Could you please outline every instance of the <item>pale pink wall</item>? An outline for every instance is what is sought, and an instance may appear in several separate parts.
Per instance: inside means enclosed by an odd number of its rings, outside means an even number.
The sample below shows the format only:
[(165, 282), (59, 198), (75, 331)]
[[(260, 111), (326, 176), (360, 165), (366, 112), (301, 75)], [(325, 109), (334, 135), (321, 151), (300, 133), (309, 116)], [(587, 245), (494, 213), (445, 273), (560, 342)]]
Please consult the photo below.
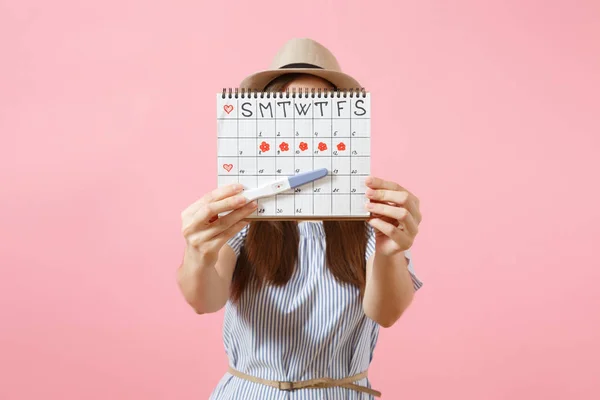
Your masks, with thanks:
[(121, 399), (205, 399), (227, 366), (220, 339), (221, 316), (197, 317), (180, 298), (174, 279), (183, 244), (179, 234), (179, 211), (215, 184), (214, 92), (237, 84), (247, 73), (266, 66), (277, 47), (293, 36), (311, 36), (332, 48), (344, 66), (361, 80), (373, 94), (374, 172), (407, 186), (422, 198), (424, 221), (414, 252), (417, 270), (426, 284), (399, 325), (383, 332), (371, 373), (374, 384), (389, 399), (417, 400), (600, 399), (600, 313), (598, 244), (600, 236), (600, 122), (600, 26), (598, 1), (392, 1), (301, 1), (296, 10), (291, 1), (43, 1), (0, 0), (0, 399)]

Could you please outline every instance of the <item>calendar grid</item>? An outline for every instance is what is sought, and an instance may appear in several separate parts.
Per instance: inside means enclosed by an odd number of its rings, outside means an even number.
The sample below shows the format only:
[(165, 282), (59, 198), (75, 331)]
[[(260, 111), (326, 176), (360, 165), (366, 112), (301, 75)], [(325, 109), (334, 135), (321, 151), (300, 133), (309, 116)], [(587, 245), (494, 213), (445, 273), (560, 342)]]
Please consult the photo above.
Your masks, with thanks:
[[(292, 139), (293, 139), (295, 139), (296, 125), (295, 110), (293, 110), (294, 114), (293, 122), (292, 127)], [(296, 206), (296, 202), (295, 189), (294, 190), (294, 198), (293, 196), (294, 204), (294, 215), (296, 215), (297, 210)], [(295, 174), (296, 168), (296, 157), (294, 157), (294, 162), (293, 166), (294, 172)], [(292, 147), (292, 152), (296, 151), (295, 150), (295, 146)], [(294, 144), (295, 142), (295, 140), (294, 140)], [(294, 106), (295, 108), (295, 103)]]
[[(330, 196), (328, 195), (335, 196), (346, 196), (351, 193), (344, 193), (338, 192), (336, 193), (330, 193), (326, 195)], [(289, 193), (280, 193), (279, 196), (296, 196), (297, 194), (293, 192)], [(359, 192), (353, 194), (361, 195), (363, 195), (366, 193), (362, 192), (358, 193)], [(301, 195), (304, 196), (309, 196), (307, 195)]]
[[(349, 119), (356, 120), (368, 120), (371, 118), (352, 117), (354, 118), (342, 117), (335, 117), (336, 120), (351, 120)], [(257, 119), (259, 118), (217, 118), (217, 120), (248, 120)], [(264, 120), (287, 120), (290, 118), (264, 118)], [(314, 118), (303, 118), (299, 117), (301, 118), (294, 118), (297, 120), (310, 120)], [(323, 119), (327, 119), (325, 118), (320, 118)]]
[[(254, 143), (255, 145), (255, 149), (258, 148), (259, 136), (259, 129), (258, 118), (256, 118), (255, 121), (255, 131), (253, 136), (255, 137)], [(255, 157), (255, 173), (258, 174), (259, 167), (258, 164), (258, 157)], [(252, 214), (258, 216), (259, 214), (259, 210), (261, 206), (261, 203), (257, 201), (258, 206), (257, 209)], [(255, 102), (255, 114), (258, 115), (258, 102)], [(256, 179), (258, 185), (258, 175)]]
[(341, 219), (354, 218), (363, 219), (370, 215), (364, 208), (365, 178), (370, 175), (370, 97), (323, 99), (317, 97), (302, 99), (294, 98), (268, 99), (244, 98), (243, 94), (235, 98), (224, 98), (219, 94), (217, 100), (218, 142), (218, 178), (219, 186), (237, 182), (249, 188), (263, 185), (285, 177), (322, 168), (328, 168), (327, 176), (297, 188), (269, 197), (258, 199), (259, 206), (249, 218), (270, 219), (297, 219), (326, 218)]
[[(252, 156), (239, 156), (239, 158), (296, 158), (296, 156), (292, 155), (285, 155), (267, 156), (261, 155), (260, 157)], [(335, 155), (335, 156), (330, 157), (334, 159), (337, 158), (370, 158), (370, 156), (362, 155)]]
[[(331, 166), (329, 172), (330, 170), (330, 184), (333, 190), (333, 173), (332, 175), (333, 169), (333, 156), (330, 161)], [(330, 115), (331, 129), (330, 136), (333, 137), (333, 107), (330, 107)], [(330, 209), (332, 213), (333, 211), (333, 196), (331, 196), (330, 199)], [(333, 139), (331, 142), (332, 149), (333, 151)], [(332, 190), (332, 195), (334, 194)]]
[[(239, 119), (237, 119), (236, 123), (237, 127), (236, 132), (237, 141), (236, 152), (237, 164), (236, 164), (238, 167), (237, 182), (240, 183), (239, 164), (240, 166), (239, 159), (239, 155), (240, 157), (239, 151), (240, 153), (239, 146), (239, 142), (240, 144), (239, 137)], [(236, 99), (236, 107), (239, 107), (239, 101), (240, 100)]]
[[(337, 173), (339, 174), (333, 174), (333, 176), (368, 176), (368, 174), (341, 174)], [(275, 174), (260, 174), (260, 176), (268, 176), (277, 177), (281, 177), (281, 175)], [(227, 175), (230, 176), (238, 176), (236, 175)]]
[[(315, 155), (314, 151), (315, 147), (314, 145), (315, 141), (315, 137), (314, 132), (315, 134), (314, 119), (314, 100), (311, 100), (312, 111), (311, 116), (312, 121), (311, 122), (311, 130), (310, 134), (311, 140), (311, 148), (312, 168), (314, 171), (315, 167)], [(315, 206), (315, 195), (314, 197), (315, 189), (315, 182), (311, 182), (312, 192), (312, 208), (314, 214)]]
[[(275, 139), (274, 143), (276, 147), (277, 139), (277, 107), (275, 107), (275, 111), (274, 112), (275, 116), (274, 121), (274, 131)], [(278, 210), (278, 203), (279, 195), (275, 195), (275, 214), (277, 214)], [(277, 157), (275, 160), (275, 173), (277, 170)]]
[[(351, 156), (353, 151), (352, 140), (352, 118), (350, 118), (349, 123), (349, 132), (350, 136), (349, 137), (349, 142), (350, 160), (349, 158), (350, 164), (350, 173), (352, 176), (352, 158)], [(352, 187), (352, 178), (350, 178), (349, 204), (351, 208), (352, 198), (352, 193), (351, 195)], [(352, 102), (350, 102), (350, 115), (352, 115)]]

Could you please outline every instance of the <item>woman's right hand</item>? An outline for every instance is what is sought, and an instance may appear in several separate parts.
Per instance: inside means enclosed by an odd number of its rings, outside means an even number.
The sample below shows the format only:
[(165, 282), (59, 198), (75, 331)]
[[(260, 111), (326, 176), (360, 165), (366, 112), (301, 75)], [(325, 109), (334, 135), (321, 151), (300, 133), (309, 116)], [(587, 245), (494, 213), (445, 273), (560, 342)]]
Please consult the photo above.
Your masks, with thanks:
[[(257, 202), (246, 203), (246, 198), (240, 194), (244, 187), (238, 183), (218, 188), (208, 193), (185, 209), (182, 213), (182, 233), (187, 243), (186, 254), (187, 261), (191, 262), (197, 266), (215, 265), (220, 250), (225, 243), (249, 223), (243, 220), (257, 209)], [(221, 217), (217, 215), (230, 211), (227, 215)]]

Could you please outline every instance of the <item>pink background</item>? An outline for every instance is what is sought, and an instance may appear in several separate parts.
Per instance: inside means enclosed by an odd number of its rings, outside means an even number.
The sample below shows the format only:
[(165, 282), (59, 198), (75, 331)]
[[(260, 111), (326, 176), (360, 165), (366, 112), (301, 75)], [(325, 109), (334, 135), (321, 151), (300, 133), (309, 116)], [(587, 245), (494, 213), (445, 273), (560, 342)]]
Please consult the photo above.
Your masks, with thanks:
[(0, 399), (206, 399), (227, 365), (221, 342), (221, 314), (198, 318), (184, 302), (174, 282), (182, 251), (179, 212), (216, 183), (214, 96), (222, 87), (236, 86), (246, 74), (267, 66), (276, 49), (288, 38), (310, 36), (331, 47), (344, 67), (374, 93), (373, 168), (376, 174), (407, 186), (422, 199), (424, 223), (413, 252), (418, 273), (426, 284), (398, 326), (382, 332), (371, 373), (373, 384), (389, 399), (503, 400), (508, 399), (600, 399), (600, 312), (598, 244), (600, 236), (600, 138), (600, 2), (590, 1), (423, 1), (303, 1), (297, 6), (283, 1), (173, 1), (109, 0), (100, 2), (0, 0)]

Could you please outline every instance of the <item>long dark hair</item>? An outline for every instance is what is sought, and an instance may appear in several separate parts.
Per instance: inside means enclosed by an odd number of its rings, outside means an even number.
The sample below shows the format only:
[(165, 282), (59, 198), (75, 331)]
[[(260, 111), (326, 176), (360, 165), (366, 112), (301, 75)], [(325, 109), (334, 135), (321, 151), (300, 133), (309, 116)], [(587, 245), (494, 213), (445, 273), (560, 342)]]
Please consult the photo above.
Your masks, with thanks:
[[(255, 221), (250, 224), (244, 245), (238, 258), (233, 277), (231, 288), (231, 297), (232, 301), (238, 301), (246, 288), (251, 283), (260, 285), (267, 284), (280, 286), (286, 284), (291, 278), (295, 268), (298, 255), (299, 237), (297, 222), (293, 221)], [(339, 282), (350, 284), (358, 288), (362, 297), (364, 291), (366, 276), (366, 267), (365, 254), (368, 237), (367, 224), (363, 221), (324, 221), (323, 225), (326, 237), (326, 260), (327, 268)], [(286, 74), (276, 79), (267, 85), (265, 91), (277, 92), (285, 89), (290, 82), (297, 78), (301, 74)]]

